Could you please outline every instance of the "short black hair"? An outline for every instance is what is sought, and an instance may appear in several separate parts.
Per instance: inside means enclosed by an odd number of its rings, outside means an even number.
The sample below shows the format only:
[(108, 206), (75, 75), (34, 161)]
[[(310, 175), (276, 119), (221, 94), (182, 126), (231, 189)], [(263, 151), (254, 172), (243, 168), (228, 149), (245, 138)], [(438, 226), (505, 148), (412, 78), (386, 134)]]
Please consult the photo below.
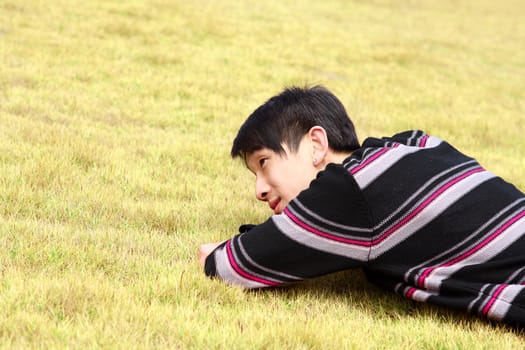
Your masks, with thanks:
[(268, 148), (279, 154), (286, 153), (281, 144), (285, 143), (292, 152), (297, 151), (300, 142), (304, 135), (314, 126), (320, 126), (326, 129), (329, 146), (335, 152), (350, 152), (360, 147), (354, 126), (342, 104), (336, 96), (323, 86), (318, 85), (311, 87), (292, 87), (286, 88), (279, 94), (271, 98), (253, 112), (247, 119), (240, 128), (232, 146), (231, 153), (232, 159), (239, 156), (245, 159), (248, 154), (263, 148)]

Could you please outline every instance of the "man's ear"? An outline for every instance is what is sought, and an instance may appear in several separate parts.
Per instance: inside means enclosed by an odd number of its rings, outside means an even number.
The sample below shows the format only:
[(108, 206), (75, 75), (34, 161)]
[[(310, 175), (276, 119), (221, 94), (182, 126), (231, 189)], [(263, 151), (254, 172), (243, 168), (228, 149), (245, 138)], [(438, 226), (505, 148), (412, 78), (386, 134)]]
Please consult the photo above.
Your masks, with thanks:
[(324, 165), (325, 160), (326, 156), (329, 150), (328, 140), (326, 131), (323, 127), (319, 126), (314, 126), (309, 130), (308, 134), (312, 143), (312, 161), (314, 166)]

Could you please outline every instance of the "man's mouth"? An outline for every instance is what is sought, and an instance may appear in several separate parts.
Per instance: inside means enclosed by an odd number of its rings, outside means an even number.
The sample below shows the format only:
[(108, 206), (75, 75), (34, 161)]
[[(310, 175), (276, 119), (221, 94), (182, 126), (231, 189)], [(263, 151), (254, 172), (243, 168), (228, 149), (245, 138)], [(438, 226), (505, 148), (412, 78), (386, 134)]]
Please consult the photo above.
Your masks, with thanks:
[(280, 202), (280, 199), (276, 199), (274, 200), (273, 200), (269, 202), (268, 203), (270, 207), (274, 212), (275, 214), (279, 214), (280, 212), (277, 211), (277, 207)]

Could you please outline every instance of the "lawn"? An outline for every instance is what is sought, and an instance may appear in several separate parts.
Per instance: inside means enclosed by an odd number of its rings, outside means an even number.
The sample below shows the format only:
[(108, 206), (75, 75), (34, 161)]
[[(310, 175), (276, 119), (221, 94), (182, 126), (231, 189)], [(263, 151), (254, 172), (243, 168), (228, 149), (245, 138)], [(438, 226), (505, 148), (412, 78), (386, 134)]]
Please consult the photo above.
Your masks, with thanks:
[(197, 262), (198, 245), (203, 242), (223, 240), (235, 234), (240, 223), (259, 223), (269, 216), (268, 208), (254, 199), (254, 179), (241, 162), (229, 159), (230, 144), (241, 123), (256, 107), (287, 85), (322, 84), (338, 95), (356, 124), (360, 139), (417, 128), (447, 140), (483, 165), (525, 191), (525, 3), (518, 0), (434, 0), (218, 1), (117, 0), (1, 0), (0, 11), (0, 348), (338, 349), (416, 349), (521, 349), (525, 341), (524, 332), (444, 309), (407, 301), (368, 283), (360, 271), (346, 271), (284, 288), (246, 292), (206, 278)]

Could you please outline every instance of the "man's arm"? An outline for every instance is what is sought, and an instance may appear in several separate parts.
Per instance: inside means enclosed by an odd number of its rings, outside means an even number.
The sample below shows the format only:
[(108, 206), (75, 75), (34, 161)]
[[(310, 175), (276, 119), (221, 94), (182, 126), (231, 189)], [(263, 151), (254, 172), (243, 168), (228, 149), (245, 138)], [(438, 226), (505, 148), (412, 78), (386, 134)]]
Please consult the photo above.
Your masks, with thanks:
[(256, 288), (289, 284), (297, 281), (363, 265), (368, 259), (372, 225), (364, 199), (353, 178), (341, 167), (334, 167), (324, 171), (322, 175), (312, 182), (311, 186), (290, 203), (282, 214), (273, 216), (265, 222), (222, 243), (211, 243), (200, 246), (200, 262), (204, 263), (206, 275), (220, 278), (231, 284), (240, 285), (246, 288)]

